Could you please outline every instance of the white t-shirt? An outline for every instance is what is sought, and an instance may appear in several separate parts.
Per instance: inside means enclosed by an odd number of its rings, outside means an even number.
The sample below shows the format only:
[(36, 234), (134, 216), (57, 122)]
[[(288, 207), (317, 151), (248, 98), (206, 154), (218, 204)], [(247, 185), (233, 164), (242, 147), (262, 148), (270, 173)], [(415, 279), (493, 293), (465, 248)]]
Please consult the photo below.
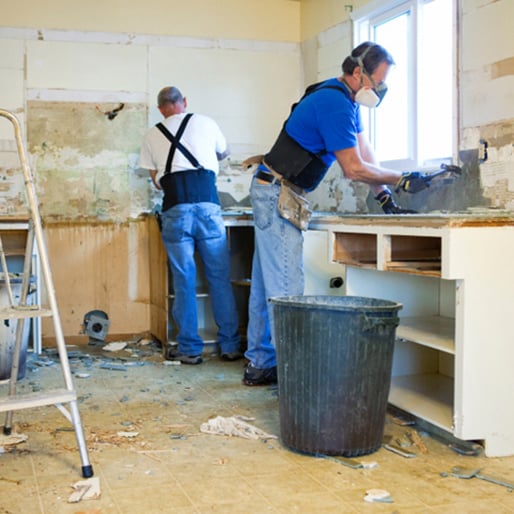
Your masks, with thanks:
[[(190, 119), (179, 142), (184, 145), (205, 169), (210, 170), (217, 174), (219, 170), (219, 165), (216, 153), (223, 154), (227, 149), (227, 142), (218, 125), (212, 118), (199, 114), (194, 114)], [(171, 143), (158, 128), (154, 126), (145, 134), (140, 153), (140, 168), (157, 171), (156, 181), (159, 182), (164, 173)], [(173, 159), (171, 173), (194, 169), (193, 165), (182, 153), (177, 147)], [(186, 113), (181, 113), (167, 118), (161, 123), (175, 136)]]

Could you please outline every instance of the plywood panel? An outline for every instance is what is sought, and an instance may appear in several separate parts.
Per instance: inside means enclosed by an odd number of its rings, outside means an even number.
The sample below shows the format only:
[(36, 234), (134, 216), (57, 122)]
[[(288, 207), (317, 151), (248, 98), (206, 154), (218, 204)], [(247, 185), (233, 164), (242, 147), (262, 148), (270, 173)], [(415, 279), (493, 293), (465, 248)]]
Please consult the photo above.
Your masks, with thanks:
[[(52, 273), (65, 337), (80, 336), (84, 315), (91, 310), (98, 309), (107, 312), (110, 322), (109, 335), (147, 333), (151, 331), (152, 298), (159, 298), (157, 283), (162, 272), (159, 264), (151, 263), (151, 258), (160, 258), (159, 241), (151, 241), (156, 229), (149, 229), (149, 221), (146, 216), (120, 224), (111, 222), (81, 223), (71, 222), (46, 224), (45, 230)], [(42, 328), (43, 341), (53, 338), (53, 327), (50, 320), (44, 320)]]

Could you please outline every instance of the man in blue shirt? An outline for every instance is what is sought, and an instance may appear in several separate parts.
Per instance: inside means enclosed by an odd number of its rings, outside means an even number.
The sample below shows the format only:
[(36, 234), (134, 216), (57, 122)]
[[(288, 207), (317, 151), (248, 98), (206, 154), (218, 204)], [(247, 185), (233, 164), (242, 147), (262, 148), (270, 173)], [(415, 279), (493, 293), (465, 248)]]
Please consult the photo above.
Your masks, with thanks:
[(405, 173), (381, 167), (363, 132), (359, 105), (374, 108), (380, 103), (387, 89), (385, 82), (390, 67), (395, 61), (382, 46), (367, 41), (355, 48), (342, 64), (342, 75), (308, 88), (303, 98), (296, 104), (271, 150), (263, 157), (253, 178), (250, 193), (254, 219), (255, 239), (249, 307), (248, 346), (245, 356), (249, 361), (244, 372), (243, 384), (251, 386), (277, 383), (276, 356), (272, 340), (273, 312), (267, 298), (278, 296), (302, 295), (304, 287), (303, 262), (303, 231), (307, 226), (310, 213), (303, 192), (314, 190), (322, 180), (331, 164), (337, 160), (346, 178), (369, 184), (377, 200), (387, 214), (412, 212), (401, 209), (394, 201), (387, 183), (408, 192), (417, 192), (429, 186), (420, 172)]

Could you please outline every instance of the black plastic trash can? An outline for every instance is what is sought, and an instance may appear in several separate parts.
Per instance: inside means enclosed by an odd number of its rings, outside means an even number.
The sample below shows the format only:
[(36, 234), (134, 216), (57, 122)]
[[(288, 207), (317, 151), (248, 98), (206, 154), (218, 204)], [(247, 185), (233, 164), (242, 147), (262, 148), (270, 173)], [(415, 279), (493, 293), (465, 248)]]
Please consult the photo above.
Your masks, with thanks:
[(291, 296), (271, 298), (274, 320), (274, 335), (276, 347), (279, 396), (280, 434), (282, 443), (289, 448), (306, 454), (356, 456), (371, 453), (379, 449), (382, 443), (392, 367), (395, 333), (399, 321), (398, 312), (403, 306), (393, 301), (353, 296)]

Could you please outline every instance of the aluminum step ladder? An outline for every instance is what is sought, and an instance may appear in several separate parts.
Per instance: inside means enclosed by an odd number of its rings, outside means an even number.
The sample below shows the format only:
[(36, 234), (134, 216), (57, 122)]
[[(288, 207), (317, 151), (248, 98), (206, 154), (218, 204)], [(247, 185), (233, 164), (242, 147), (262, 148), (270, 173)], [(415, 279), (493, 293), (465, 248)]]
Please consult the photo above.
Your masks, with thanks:
[[(13, 411), (49, 405), (54, 405), (73, 424), (81, 460), (83, 478), (93, 477), (93, 469), (90, 463), (78, 406), (77, 396), (73, 383), (53, 282), (32, 173), (28, 164), (27, 154), (22, 140), (20, 123), (14, 114), (4, 109), (0, 109), (0, 116), (7, 118), (13, 125), (17, 148), (21, 165), (23, 170), (29, 217), (21, 289), (18, 302), (14, 297), (11, 281), (12, 274), (8, 271), (6, 254), (0, 232), (0, 263), (9, 301), (9, 306), (0, 308), (0, 320), (18, 320), (16, 330), (11, 372), (8, 386), (9, 390), (6, 398), (0, 398), (0, 412), (7, 412), (3, 430), (5, 435), (10, 435), (12, 430)], [(58, 353), (64, 381), (64, 387), (50, 391), (20, 395), (15, 394), (22, 348), (23, 330), (26, 319), (48, 317), (52, 318)], [(48, 307), (27, 304), (27, 300), (33, 263), (34, 243), (40, 263), (41, 277), (46, 290)], [(0, 231), (3, 226), (0, 221)], [(64, 405), (69, 404), (69, 410)]]

